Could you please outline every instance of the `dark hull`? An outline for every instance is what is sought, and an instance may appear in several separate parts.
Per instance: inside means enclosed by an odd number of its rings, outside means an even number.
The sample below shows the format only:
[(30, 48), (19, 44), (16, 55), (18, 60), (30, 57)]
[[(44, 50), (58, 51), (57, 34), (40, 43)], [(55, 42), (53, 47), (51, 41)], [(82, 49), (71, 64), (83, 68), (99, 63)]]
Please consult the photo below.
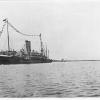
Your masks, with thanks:
[(37, 57), (33, 57), (30, 59), (24, 59), (26, 58), (11, 56), (13, 57), (5, 56), (7, 57), (3, 56), (0, 56), (0, 64), (25, 64), (38, 63), (51, 63), (53, 61), (50, 59), (43, 58)]

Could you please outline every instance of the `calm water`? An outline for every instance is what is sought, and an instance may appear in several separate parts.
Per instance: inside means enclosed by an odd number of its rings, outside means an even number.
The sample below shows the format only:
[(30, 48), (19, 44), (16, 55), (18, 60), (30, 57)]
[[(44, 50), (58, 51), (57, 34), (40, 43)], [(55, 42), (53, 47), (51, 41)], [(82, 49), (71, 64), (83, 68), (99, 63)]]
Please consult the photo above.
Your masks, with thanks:
[(100, 62), (98, 61), (90, 62), (86, 61), (88, 62), (69, 62), (44, 64), (34, 64), (16, 65), (0, 65), (0, 97), (95, 97), (100, 96)]

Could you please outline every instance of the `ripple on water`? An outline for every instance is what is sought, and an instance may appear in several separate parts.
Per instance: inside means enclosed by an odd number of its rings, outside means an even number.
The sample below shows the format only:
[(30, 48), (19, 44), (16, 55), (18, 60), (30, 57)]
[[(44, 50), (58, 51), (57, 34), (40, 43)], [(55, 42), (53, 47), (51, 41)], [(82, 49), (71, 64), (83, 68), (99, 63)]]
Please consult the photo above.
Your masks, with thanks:
[(0, 66), (0, 97), (100, 97), (100, 66), (100, 62), (72, 62), (68, 63), (68, 62), (66, 63), (58, 63), (44, 64), (40, 64), (14, 65), (10, 65)]

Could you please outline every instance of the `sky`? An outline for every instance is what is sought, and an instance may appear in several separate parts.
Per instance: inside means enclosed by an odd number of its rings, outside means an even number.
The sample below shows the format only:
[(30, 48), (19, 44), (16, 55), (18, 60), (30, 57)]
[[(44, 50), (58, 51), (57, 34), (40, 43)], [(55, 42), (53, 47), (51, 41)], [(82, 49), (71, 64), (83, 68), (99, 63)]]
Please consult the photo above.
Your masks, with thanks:
[[(94, 0), (29, 0), (19, 0), (12, 0), (8, 1), (4, 0), (5, 1), (0, 1), (0, 26), (1, 28), (3, 24), (2, 20), (5, 18), (8, 18), (8, 21), (14, 26), (22, 32), (26, 34), (35, 34), (37, 35), (41, 33), (42, 35), (42, 39), (44, 43), (48, 47), (50, 54), (50, 58), (56, 59), (60, 59), (64, 58), (65, 59), (76, 59), (74, 60), (81, 59), (100, 59), (100, 1)], [(23, 39), (21, 37), (23, 36), (19, 35), (20, 36), (13, 34), (11, 36), (11, 33), (14, 33), (13, 29), (10, 33), (11, 38), (12, 41), (16, 39), (17, 41), (16, 40), (17, 45), (14, 45), (14, 41), (10, 43), (17, 48), (19, 44), (21, 44)], [(33, 42), (35, 43), (32, 48), (35, 48), (35, 46), (39, 46), (39, 42), (37, 38), (37, 40)], [(34, 40), (36, 40), (35, 36), (34, 39), (32, 37), (30, 38)], [(3, 44), (1, 39), (0, 41), (2, 45)], [(4, 37), (6, 37), (5, 33), (4, 35), (3, 33)], [(6, 39), (2, 39), (6, 41), (8, 40)], [(16, 37), (13, 39), (14, 35)], [(6, 45), (2, 46), (5, 47), (5, 46)]]

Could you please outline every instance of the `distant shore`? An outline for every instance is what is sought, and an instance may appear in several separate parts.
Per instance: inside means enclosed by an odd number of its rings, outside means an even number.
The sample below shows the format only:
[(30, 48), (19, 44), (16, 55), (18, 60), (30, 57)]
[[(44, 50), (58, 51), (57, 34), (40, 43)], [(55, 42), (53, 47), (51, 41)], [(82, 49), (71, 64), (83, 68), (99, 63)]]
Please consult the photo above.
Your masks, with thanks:
[(85, 61), (100, 61), (100, 60), (53, 60), (53, 62), (72, 62)]

